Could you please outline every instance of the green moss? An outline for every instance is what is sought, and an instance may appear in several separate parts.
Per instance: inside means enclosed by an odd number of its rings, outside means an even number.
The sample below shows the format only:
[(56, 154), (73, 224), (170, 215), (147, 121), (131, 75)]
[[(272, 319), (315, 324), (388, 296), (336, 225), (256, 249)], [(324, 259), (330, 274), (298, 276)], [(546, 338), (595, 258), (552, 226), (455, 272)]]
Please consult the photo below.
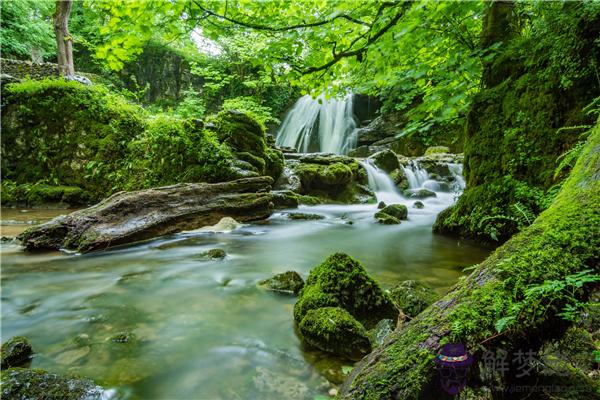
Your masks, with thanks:
[(258, 286), (267, 290), (285, 293), (298, 294), (303, 287), (304, 286), (304, 282), (301, 276), (297, 272), (293, 271), (288, 271), (276, 275), (268, 279), (262, 281), (258, 283)]
[(401, 283), (394, 287), (390, 292), (390, 296), (396, 307), (410, 317), (414, 317), (420, 313), (439, 298), (439, 295), (429, 287), (419, 282), (409, 280)]
[(321, 307), (323, 308), (313, 309), (308, 311), (298, 326), (301, 335), (304, 342), (321, 350), (354, 360), (358, 360), (371, 351), (371, 345), (365, 329), (352, 315), (342, 308), (336, 307)]
[(2, 393), (4, 398), (19, 399), (52, 399), (75, 400), (101, 398), (103, 394), (103, 389), (95, 384), (90, 380), (67, 376), (62, 376), (41, 370), (33, 370), (18, 368), (12, 368), (1, 373), (2, 385)]
[(401, 220), (406, 220), (408, 215), (407, 206), (400, 204), (392, 204), (385, 207), (379, 211), (374, 215), (378, 222), (382, 224), (399, 224)]
[(11, 367), (21, 366), (29, 361), (33, 353), (32, 348), (27, 338), (19, 336), (15, 336), (2, 344), (1, 349), (1, 364), (0, 368), (4, 370)]
[(428, 156), (436, 154), (443, 154), (450, 153), (450, 151), (449, 147), (445, 146), (432, 146), (427, 148), (424, 154), (426, 156)]
[(388, 296), (368, 274), (362, 265), (356, 260), (343, 253), (335, 253), (330, 256), (321, 264), (311, 270), (299, 299), (294, 308), (295, 321), (299, 323), (309, 310), (322, 307), (335, 306), (345, 309), (368, 329), (372, 328), (379, 320), (387, 318), (396, 319), (397, 311)]

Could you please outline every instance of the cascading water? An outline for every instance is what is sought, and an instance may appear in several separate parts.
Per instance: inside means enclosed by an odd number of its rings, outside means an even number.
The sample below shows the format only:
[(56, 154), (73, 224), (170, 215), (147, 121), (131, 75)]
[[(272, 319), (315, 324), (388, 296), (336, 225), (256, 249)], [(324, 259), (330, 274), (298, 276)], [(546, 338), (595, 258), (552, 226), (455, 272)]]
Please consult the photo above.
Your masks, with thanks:
[(375, 194), (377, 201), (382, 201), (388, 204), (398, 203), (404, 200), (399, 193), (395, 184), (388, 174), (378, 168), (368, 160), (360, 162), (367, 172), (368, 182), (369, 187)]
[(287, 114), (277, 134), (276, 142), (277, 146), (293, 147), (302, 152), (325, 152), (339, 154), (345, 154), (356, 146), (356, 133), (357, 125), (353, 110), (353, 95), (349, 94), (344, 99), (327, 99), (322, 95), (315, 99), (308, 95), (301, 97)]
[(453, 189), (458, 192), (464, 190), (466, 186), (466, 184), (462, 174), (463, 172), (463, 165), (458, 163), (447, 163), (450, 172), (454, 178), (454, 182)]
[(415, 189), (423, 187), (424, 183), (429, 180), (429, 176), (428, 172), (412, 159), (407, 166), (403, 166), (402, 168), (408, 181), (409, 189)]

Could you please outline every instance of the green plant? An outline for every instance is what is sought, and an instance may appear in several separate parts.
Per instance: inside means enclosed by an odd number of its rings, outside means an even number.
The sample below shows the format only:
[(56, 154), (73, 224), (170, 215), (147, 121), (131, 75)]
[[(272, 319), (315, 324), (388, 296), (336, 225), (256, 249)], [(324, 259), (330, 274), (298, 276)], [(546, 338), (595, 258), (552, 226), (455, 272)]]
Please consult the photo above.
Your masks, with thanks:
[(246, 96), (241, 96), (224, 100), (222, 108), (224, 110), (234, 110), (244, 112), (249, 114), (257, 120), (263, 125), (266, 125), (270, 123), (279, 123), (279, 120), (273, 116), (271, 108), (261, 105), (254, 97)]

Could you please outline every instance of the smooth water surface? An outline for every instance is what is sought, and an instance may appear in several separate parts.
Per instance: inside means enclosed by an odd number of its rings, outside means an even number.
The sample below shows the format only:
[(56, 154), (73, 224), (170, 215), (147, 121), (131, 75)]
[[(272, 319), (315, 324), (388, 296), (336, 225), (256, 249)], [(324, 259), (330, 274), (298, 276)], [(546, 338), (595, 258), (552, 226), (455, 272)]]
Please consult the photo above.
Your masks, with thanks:
[[(465, 267), (481, 261), (488, 253), (487, 249), (432, 234), (431, 227), (437, 213), (453, 201), (452, 193), (439, 193), (437, 198), (424, 200), (425, 209), (411, 208), (414, 201), (404, 200), (409, 207), (409, 220), (394, 226), (378, 225), (374, 219), (375, 205), (337, 205), (302, 207), (297, 211), (323, 214), (326, 219), (315, 221), (290, 221), (284, 212), (275, 213), (268, 221), (243, 226), (230, 232), (202, 232), (182, 233), (120, 249), (97, 254), (77, 255), (56, 252), (25, 254), (15, 245), (2, 245), (2, 341), (19, 334), (28, 337), (37, 353), (31, 367), (86, 376), (107, 387), (118, 388), (120, 397), (147, 399), (252, 399), (313, 398), (318, 394), (326, 394), (331, 387), (325, 378), (336, 374), (330, 367), (330, 359), (320, 352), (304, 352), (294, 332), (292, 310), (295, 298), (262, 291), (255, 286), (258, 281), (289, 269), (296, 270), (306, 277), (310, 269), (332, 252), (343, 251), (360, 260), (385, 289), (405, 279), (420, 279), (441, 291), (455, 283)], [(211, 248), (222, 248), (229, 254), (225, 260), (205, 261), (200, 254)], [(136, 337), (127, 343), (114, 342), (110, 338), (121, 332), (132, 332)]]

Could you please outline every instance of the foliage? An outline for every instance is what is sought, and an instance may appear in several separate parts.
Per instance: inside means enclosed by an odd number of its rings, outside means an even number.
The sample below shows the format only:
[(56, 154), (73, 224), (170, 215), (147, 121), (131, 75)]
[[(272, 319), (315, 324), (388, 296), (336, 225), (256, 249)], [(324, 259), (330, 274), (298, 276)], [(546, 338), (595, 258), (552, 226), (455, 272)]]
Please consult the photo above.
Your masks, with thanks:
[(280, 122), (277, 118), (273, 117), (271, 108), (259, 104), (255, 98), (248, 96), (242, 96), (224, 100), (222, 107), (223, 110), (235, 110), (244, 112), (250, 115), (262, 124), (265, 125), (272, 123), (276, 124)]
[(184, 98), (177, 106), (172, 112), (177, 116), (183, 118), (192, 118), (203, 119), (206, 109), (204, 101), (201, 97), (199, 93), (193, 90), (189, 90), (184, 92)]
[(11, 58), (30, 59), (32, 51), (36, 51), (45, 59), (52, 57), (56, 51), (56, 44), (52, 27), (52, 15), (55, 3), (53, 0), (11, 0), (2, 2), (0, 9), (0, 19), (3, 23), (0, 27), (0, 45), (2, 57)]

